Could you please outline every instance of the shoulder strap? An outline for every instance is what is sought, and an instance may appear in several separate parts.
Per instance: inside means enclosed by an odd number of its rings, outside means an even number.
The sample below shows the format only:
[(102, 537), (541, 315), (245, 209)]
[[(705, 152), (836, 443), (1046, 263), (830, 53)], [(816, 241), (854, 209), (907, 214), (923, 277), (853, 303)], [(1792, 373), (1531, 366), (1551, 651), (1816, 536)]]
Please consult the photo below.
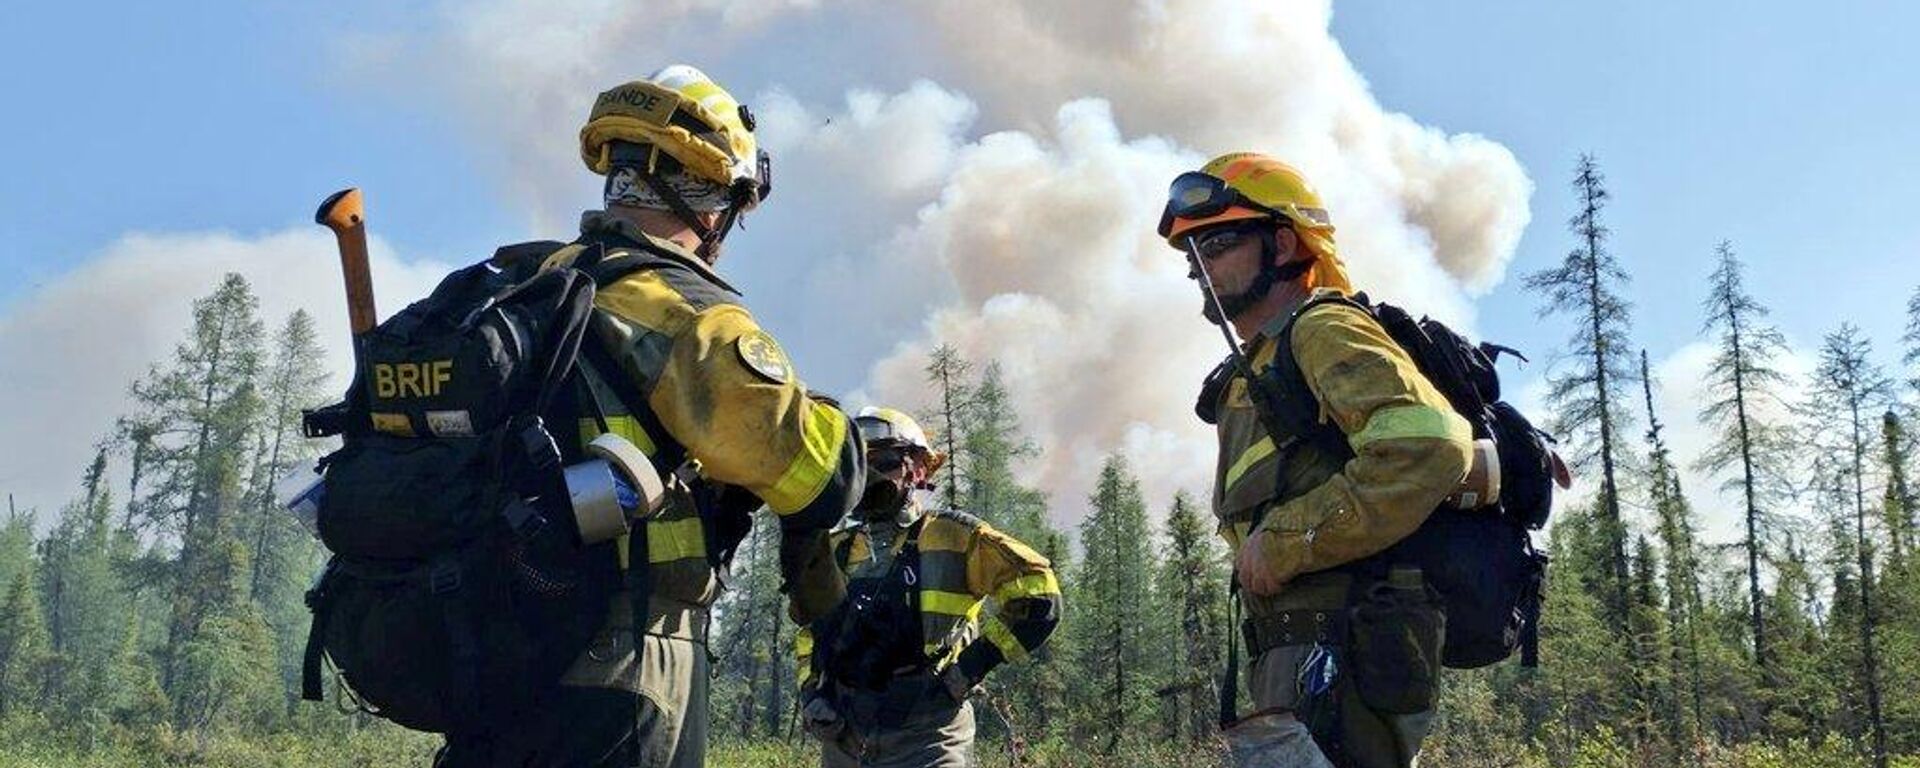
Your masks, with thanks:
[(1263, 404), (1257, 398), (1253, 398), (1256, 409), (1264, 407), (1272, 412), (1272, 421), (1299, 437), (1321, 436), (1329, 430), (1338, 431), (1336, 427), (1323, 424), (1319, 420), (1321, 404), (1305, 378), (1293, 349), (1292, 335), (1299, 320), (1312, 310), (1323, 305), (1334, 304), (1349, 306), (1371, 315), (1373, 311), (1364, 294), (1346, 295), (1331, 291), (1316, 293), (1293, 312), (1272, 341), (1278, 345), (1270, 369), (1260, 372), (1269, 378), (1269, 390), (1275, 390), (1280, 402)]
[(603, 286), (633, 273), (646, 270), (669, 268), (686, 270), (732, 294), (739, 295), (739, 291), (703, 264), (698, 264), (682, 254), (644, 244), (631, 248), (618, 247), (610, 249), (601, 243), (600, 253), (589, 266), (585, 266), (597, 284)]

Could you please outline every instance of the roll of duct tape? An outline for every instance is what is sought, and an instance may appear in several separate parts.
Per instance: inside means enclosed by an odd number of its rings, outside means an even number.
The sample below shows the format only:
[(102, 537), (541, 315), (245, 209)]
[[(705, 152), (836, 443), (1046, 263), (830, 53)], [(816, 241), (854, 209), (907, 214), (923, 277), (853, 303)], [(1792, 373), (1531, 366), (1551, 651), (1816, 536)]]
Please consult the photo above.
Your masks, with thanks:
[(639, 508), (631, 514), (638, 519), (650, 518), (661, 509), (667, 496), (665, 483), (650, 459), (636, 446), (625, 438), (612, 434), (600, 434), (587, 445), (587, 453), (602, 459), (629, 482), (639, 496)]

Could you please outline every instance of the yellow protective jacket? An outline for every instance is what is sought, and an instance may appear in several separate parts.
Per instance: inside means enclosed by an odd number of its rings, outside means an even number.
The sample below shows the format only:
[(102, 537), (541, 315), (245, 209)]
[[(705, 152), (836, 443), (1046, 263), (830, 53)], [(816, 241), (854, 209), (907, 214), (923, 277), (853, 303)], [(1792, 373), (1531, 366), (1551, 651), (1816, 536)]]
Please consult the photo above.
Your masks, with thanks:
[(1328, 570), (1377, 553), (1413, 532), (1466, 475), (1471, 457), (1471, 429), (1387, 333), (1368, 313), (1344, 303), (1310, 303), (1294, 321), (1287, 345), (1275, 338), (1295, 311), (1287, 311), (1248, 341), (1248, 355), (1257, 371), (1272, 369), (1276, 356), (1291, 350), (1306, 384), (1320, 403), (1319, 420), (1337, 426), (1351, 452), (1330, 450), (1307, 435), (1268, 435), (1257, 414), (1243, 378), (1233, 377), (1215, 405), (1220, 449), (1213, 503), (1223, 537), (1236, 553), (1254, 525), (1279, 535), (1261, 537), (1289, 586), (1273, 599), (1245, 598), (1252, 615), (1299, 608), (1335, 608), (1344, 604), (1346, 579)]
[[(864, 454), (850, 418), (838, 409), (811, 398), (778, 343), (757, 325), (738, 293), (701, 260), (675, 244), (601, 212), (586, 213), (576, 245), (553, 254), (544, 266), (555, 267), (593, 253), (604, 262), (635, 251), (653, 256), (648, 265), (598, 288), (587, 344), (599, 344), (621, 368), (589, 386), (625, 389), (601, 398), (610, 429), (641, 447), (664, 473), (689, 460), (701, 481), (750, 491), (778, 516), (787, 535), (815, 531), (824, 557), (824, 533), (850, 510), (864, 484)], [(707, 533), (692, 502), (680, 497), (648, 524), (647, 541), (656, 594), (704, 606), (717, 596), (717, 582), (708, 556)], [(598, 421), (580, 413), (582, 436), (598, 434)], [(644, 402), (645, 413), (630, 413), (625, 402)], [(783, 567), (790, 586), (798, 575)]]
[[(865, 525), (843, 527), (832, 534), (835, 561), (850, 579), (885, 574), (909, 538), (905, 529), (921, 525), (917, 540), (920, 566), (917, 579), (922, 645), (935, 673), (957, 664), (968, 679), (977, 682), (1001, 662), (1022, 660), (1041, 647), (1058, 624), (1063, 607), (1059, 584), (1049, 561), (1033, 549), (970, 514), (942, 510), (920, 515), (905, 526), (890, 522), (872, 524), (887, 543), (875, 558), (873, 532)], [(819, 686), (811, 668), (815, 636), (810, 628), (802, 628), (795, 639), (799, 679), (803, 693)], [(982, 616), (990, 597), (996, 609)]]

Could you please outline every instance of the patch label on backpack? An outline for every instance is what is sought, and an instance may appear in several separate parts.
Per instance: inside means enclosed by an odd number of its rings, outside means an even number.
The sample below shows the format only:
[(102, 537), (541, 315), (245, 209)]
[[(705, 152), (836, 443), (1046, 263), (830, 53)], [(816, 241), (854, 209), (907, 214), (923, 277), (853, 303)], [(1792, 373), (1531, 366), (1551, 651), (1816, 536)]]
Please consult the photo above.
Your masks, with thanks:
[(425, 415), (429, 429), (435, 436), (446, 437), (471, 437), (474, 433), (469, 412), (465, 410), (452, 410), (448, 411), (427, 411)]
[(414, 437), (415, 435), (411, 422), (404, 413), (394, 413), (374, 412), (370, 414), (372, 423), (376, 431), (387, 434), (403, 437)]
[(739, 337), (736, 343), (736, 350), (746, 367), (762, 377), (777, 384), (786, 384), (792, 379), (792, 367), (783, 351), (771, 336), (760, 330), (753, 330)]

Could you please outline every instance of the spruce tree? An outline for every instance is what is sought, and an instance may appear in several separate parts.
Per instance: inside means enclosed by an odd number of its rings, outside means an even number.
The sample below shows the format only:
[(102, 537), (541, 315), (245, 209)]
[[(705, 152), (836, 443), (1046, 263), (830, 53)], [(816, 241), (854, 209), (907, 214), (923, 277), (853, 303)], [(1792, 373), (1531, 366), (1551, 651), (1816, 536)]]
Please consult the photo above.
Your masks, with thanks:
[[(1645, 397), (1651, 494), (1663, 559), (1664, 590), (1666, 627), (1672, 635), (1669, 659), (1672, 680), (1684, 684), (1686, 692), (1687, 731), (1675, 731), (1676, 741), (1696, 738), (1702, 726), (1704, 695), (1702, 686), (1699, 630), (1696, 624), (1701, 608), (1698, 551), (1691, 511), (1662, 433), (1663, 427), (1657, 416), (1652, 393), (1653, 381), (1647, 354), (1644, 348), (1641, 352), (1641, 380)], [(1672, 721), (1676, 726), (1683, 721), (1676, 716)]]
[(1740, 491), (1743, 502), (1751, 635), (1755, 660), (1765, 673), (1769, 664), (1764, 626), (1761, 563), (1765, 560), (1768, 534), (1776, 522), (1766, 509), (1783, 496), (1784, 463), (1790, 444), (1786, 427), (1769, 417), (1784, 405), (1777, 392), (1786, 383), (1775, 362), (1784, 349), (1784, 339), (1778, 331), (1764, 322), (1769, 310), (1746, 292), (1743, 275), (1744, 267), (1727, 241), (1716, 248), (1717, 266), (1710, 279), (1709, 296), (1704, 304), (1708, 317), (1705, 330), (1717, 334), (1718, 349), (1708, 376), (1709, 400), (1700, 412), (1701, 421), (1714, 430), (1715, 438), (1697, 462), (1702, 471), (1717, 473), (1738, 470), (1723, 489)]
[(249, 436), (258, 420), (261, 404), (256, 385), (263, 353), (263, 327), (257, 316), (257, 300), (245, 278), (229, 273), (214, 292), (194, 303), (192, 327), (167, 369), (155, 367), (132, 390), (137, 410), (121, 421), (121, 433), (135, 442), (143, 472), (155, 480), (135, 503), (143, 526), (177, 545), (180, 553), (170, 569), (170, 606), (160, 679), (171, 690), (182, 650), (217, 604), (211, 596), (224, 588), (209, 583), (205, 575), (218, 567), (210, 561), (234, 534), (235, 515), (241, 507)]
[(112, 566), (112, 495), (105, 482), (106, 451), (97, 453), (82, 481), (83, 495), (62, 509), (61, 520), (40, 543), (40, 585), (51, 649), (44, 705), (58, 705), (73, 715), (93, 705), (94, 700), (111, 695), (113, 661), (120, 648), (128, 607), (124, 586)]
[(1129, 734), (1142, 734), (1141, 721), (1149, 705), (1154, 682), (1144, 671), (1154, 667), (1149, 639), (1153, 558), (1144, 502), (1137, 482), (1123, 457), (1116, 454), (1105, 459), (1091, 501), (1092, 512), (1080, 527), (1085, 559), (1078, 572), (1077, 613), (1081, 631), (1076, 633), (1078, 681), (1084, 688), (1081, 716), (1085, 719), (1084, 734), (1098, 737), (1099, 747), (1111, 754)]
[(0, 716), (14, 709), (30, 709), (42, 692), (42, 684), (50, 650), (40, 606), (33, 586), (34, 574), (29, 570), (22, 570), (15, 574), (0, 600)]
[(1886, 475), (1881, 511), (1882, 521), (1888, 533), (1889, 550), (1888, 554), (1889, 570), (1896, 570), (1902, 567), (1913, 544), (1913, 511), (1917, 502), (1916, 495), (1909, 482), (1907, 471), (1910, 461), (1911, 438), (1908, 434), (1903, 421), (1895, 410), (1889, 409), (1882, 416), (1882, 451), (1881, 462)]
[(1626, 625), (1628, 603), (1627, 537), (1617, 474), (1626, 457), (1621, 437), (1628, 415), (1621, 403), (1633, 378), (1630, 346), (1628, 342), (1630, 305), (1619, 293), (1629, 278), (1606, 247), (1610, 232), (1600, 217), (1610, 197), (1594, 156), (1581, 155), (1572, 184), (1579, 198), (1579, 211), (1567, 223), (1579, 242), (1558, 266), (1525, 276), (1526, 287), (1544, 295), (1541, 315), (1565, 314), (1579, 324), (1568, 345), (1573, 368), (1550, 376), (1547, 402), (1555, 414), (1552, 431), (1571, 440), (1574, 463), (1585, 468), (1597, 463), (1601, 472), (1597, 523), (1607, 549), (1603, 570), (1594, 576), (1613, 625)]
[(736, 558), (726, 592), (717, 607), (718, 627), (715, 637), (717, 681), (712, 694), (717, 730), (734, 733), (743, 739), (777, 734), (789, 714), (797, 679), (794, 661), (793, 632), (786, 629), (784, 598), (779, 592), (778, 535), (774, 526), (756, 525)]
[(1824, 426), (1839, 421), (1839, 457), (1848, 476), (1848, 506), (1853, 517), (1853, 547), (1858, 569), (1859, 613), (1860, 680), (1866, 700), (1871, 756), (1876, 768), (1887, 766), (1886, 738), (1875, 635), (1877, 618), (1874, 607), (1874, 543), (1867, 537), (1866, 465), (1871, 448), (1868, 420), (1876, 409), (1884, 406), (1891, 393), (1888, 378), (1870, 361), (1871, 345), (1852, 324), (1843, 324), (1839, 330), (1825, 337), (1814, 384), (1810, 415)]
[(31, 572), (34, 567), (33, 559), (34, 545), (34, 514), (32, 510), (19, 510), (14, 505), (12, 497), (9, 493), (7, 517), (0, 525), (0, 584), (10, 584), (17, 575), (23, 572)]
[[(1917, 287), (1909, 298), (1905, 308), (1906, 321), (1903, 334), (1901, 338), (1903, 346), (1902, 364), (1911, 370), (1920, 365), (1920, 287)], [(1920, 394), (1920, 372), (1907, 378), (1906, 384), (1912, 394)]]
[(930, 425), (947, 456), (946, 476), (942, 492), (943, 504), (949, 508), (958, 508), (966, 479), (962, 468), (966, 461), (960, 442), (960, 429), (971, 403), (972, 389), (967, 377), (973, 366), (950, 345), (944, 344), (934, 348), (925, 371), (929, 381), (937, 390), (936, 416)]
[(1685, 741), (1684, 723), (1670, 665), (1662, 663), (1672, 658), (1670, 634), (1661, 597), (1662, 588), (1652, 544), (1645, 535), (1636, 537), (1631, 566), (1631, 608), (1628, 632), (1632, 658), (1656, 661), (1632, 666), (1633, 689), (1638, 700), (1632, 726), (1642, 743), (1658, 735), (1666, 737), (1670, 745), (1679, 745)]
[(262, 371), (260, 388), (263, 407), (256, 435), (246, 514), (235, 530), (250, 548), (249, 592), (260, 613), (273, 630), (280, 655), (278, 662), (289, 716), (299, 704), (299, 679), (304, 636), (310, 622), (301, 597), (322, 555), (317, 541), (290, 515), (280, 507), (274, 490), (279, 479), (314, 460), (322, 443), (305, 438), (301, 423), (302, 411), (323, 403), (331, 394), (324, 388), (329, 377), (313, 320), (303, 309), (294, 311), (275, 335), (270, 361)]
[(1157, 586), (1177, 621), (1166, 657), (1173, 671), (1167, 682), (1176, 711), (1175, 736), (1193, 743), (1207, 739), (1218, 729), (1214, 717), (1217, 700), (1217, 683), (1226, 628), (1227, 575), (1224, 554), (1191, 498), (1183, 491), (1175, 494), (1165, 525), (1166, 559), (1162, 565)]

